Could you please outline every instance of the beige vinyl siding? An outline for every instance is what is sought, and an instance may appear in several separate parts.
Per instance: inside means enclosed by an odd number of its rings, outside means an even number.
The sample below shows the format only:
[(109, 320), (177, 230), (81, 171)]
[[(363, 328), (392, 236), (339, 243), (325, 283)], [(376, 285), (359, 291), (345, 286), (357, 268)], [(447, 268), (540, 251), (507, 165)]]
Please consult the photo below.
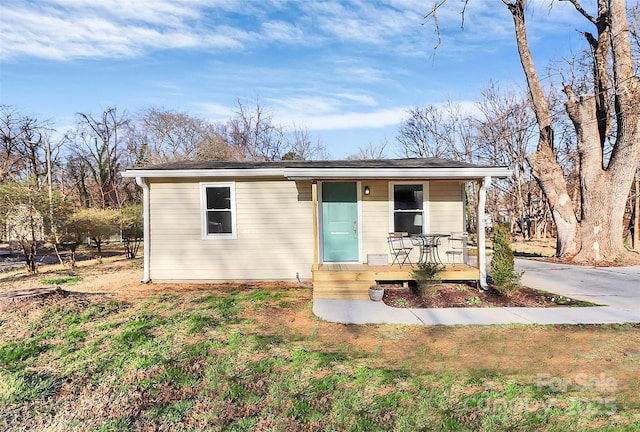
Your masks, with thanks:
[[(389, 196), (390, 192), (389, 181), (383, 180), (363, 181), (361, 187), (370, 186), (370, 196), (362, 195), (362, 223), (363, 261), (366, 262), (368, 254), (389, 254), (387, 239), (392, 218), (390, 213)], [(463, 188), (462, 183), (455, 181), (430, 181), (425, 183), (426, 212), (425, 231), (429, 233), (440, 233), (447, 234), (464, 230), (464, 211)], [(449, 240), (443, 239), (439, 251), (442, 261), (446, 261)], [(418, 247), (410, 257), (414, 262), (418, 259)]]
[(151, 181), (150, 186), (151, 232), (151, 278), (156, 280), (271, 280), (294, 279), (298, 272), (301, 278), (310, 278), (313, 255), (311, 182), (256, 180), (247, 181), (235, 180), (237, 239), (202, 238), (202, 209), (200, 190), (200, 183), (216, 182), (209, 179), (191, 179), (187, 181)]
[(362, 181), (362, 188), (369, 185), (370, 191), (370, 195), (362, 195), (362, 215), (361, 219), (362, 227), (361, 231), (362, 235), (363, 249), (363, 262), (367, 263), (367, 254), (389, 254), (389, 248), (387, 242), (387, 238), (389, 231), (389, 181), (377, 180), (375, 181)]
[[(430, 181), (429, 186), (429, 232), (436, 233), (450, 234), (452, 232), (460, 232), (465, 230), (464, 214), (463, 184), (455, 181)], [(443, 238), (439, 247), (439, 255), (443, 262), (446, 262), (447, 258), (446, 252), (449, 248), (449, 241)]]

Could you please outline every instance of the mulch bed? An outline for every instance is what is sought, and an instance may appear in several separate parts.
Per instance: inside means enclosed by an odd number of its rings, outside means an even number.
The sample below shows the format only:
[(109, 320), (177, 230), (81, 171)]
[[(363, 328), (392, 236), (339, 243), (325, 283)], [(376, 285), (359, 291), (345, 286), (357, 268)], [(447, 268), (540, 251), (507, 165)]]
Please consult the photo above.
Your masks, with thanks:
[(410, 308), (436, 308), (459, 307), (545, 307), (568, 306), (593, 306), (590, 303), (572, 299), (549, 293), (545, 293), (526, 287), (520, 289), (510, 296), (504, 296), (491, 287), (486, 291), (477, 289), (474, 285), (463, 283), (442, 283), (434, 296), (426, 297), (421, 297), (413, 287), (405, 288), (398, 285), (392, 285), (384, 286), (385, 290), (383, 302), (391, 307)]

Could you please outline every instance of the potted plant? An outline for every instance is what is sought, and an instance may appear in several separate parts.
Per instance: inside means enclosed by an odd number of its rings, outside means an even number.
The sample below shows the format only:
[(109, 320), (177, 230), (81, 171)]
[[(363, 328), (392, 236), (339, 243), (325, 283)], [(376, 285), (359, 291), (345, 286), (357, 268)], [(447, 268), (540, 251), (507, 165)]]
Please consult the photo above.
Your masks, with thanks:
[(369, 287), (369, 296), (372, 301), (381, 301), (383, 297), (384, 293), (384, 289), (378, 285), (376, 282)]
[(442, 270), (444, 270), (445, 266), (441, 264), (429, 262), (421, 262), (416, 265), (411, 272), (412, 278), (416, 281), (418, 293), (423, 297), (436, 295), (435, 294), (437, 290), (437, 285), (441, 283), (441, 279), (439, 275)]

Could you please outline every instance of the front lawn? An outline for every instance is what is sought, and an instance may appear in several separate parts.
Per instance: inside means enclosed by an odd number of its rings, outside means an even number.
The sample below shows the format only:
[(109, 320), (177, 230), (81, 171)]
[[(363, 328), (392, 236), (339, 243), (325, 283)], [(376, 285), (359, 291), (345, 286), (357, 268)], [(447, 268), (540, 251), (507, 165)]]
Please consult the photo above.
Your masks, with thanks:
[[(77, 282), (63, 288), (86, 293), (0, 303), (0, 430), (70, 431), (199, 430), (325, 431), (510, 430), (636, 430), (640, 419), (640, 326), (538, 326), (438, 327), (387, 325), (342, 325), (323, 322), (311, 314), (311, 291), (287, 285), (149, 285), (132, 292), (98, 290), (89, 294), (90, 275), (80, 274)], [(138, 269), (126, 269), (135, 279)]]

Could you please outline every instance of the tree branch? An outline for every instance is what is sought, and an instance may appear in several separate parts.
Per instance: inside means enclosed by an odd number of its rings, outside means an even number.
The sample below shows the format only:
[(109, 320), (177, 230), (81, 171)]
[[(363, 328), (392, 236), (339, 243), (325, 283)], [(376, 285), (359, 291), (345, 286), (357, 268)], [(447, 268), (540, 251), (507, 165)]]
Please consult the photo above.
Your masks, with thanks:
[(558, 1), (564, 2), (568, 2), (572, 4), (579, 13), (583, 15), (586, 19), (590, 21), (594, 24), (597, 24), (597, 19), (593, 16), (584, 10), (584, 9), (577, 0), (560, 0)]

